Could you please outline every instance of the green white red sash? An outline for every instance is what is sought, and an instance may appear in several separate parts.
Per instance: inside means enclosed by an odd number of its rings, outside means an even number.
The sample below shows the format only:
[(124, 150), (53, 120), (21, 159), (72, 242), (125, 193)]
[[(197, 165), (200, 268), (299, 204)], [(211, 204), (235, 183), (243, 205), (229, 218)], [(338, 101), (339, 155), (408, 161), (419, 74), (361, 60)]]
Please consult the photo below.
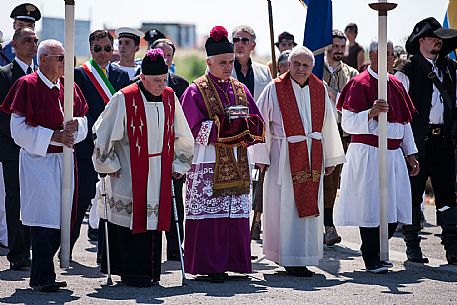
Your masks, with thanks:
[(111, 98), (116, 91), (108, 79), (105, 73), (101, 69), (98, 64), (96, 64), (94, 60), (90, 59), (89, 61), (85, 62), (82, 66), (85, 71), (92, 82), (103, 99), (105, 104), (109, 102)]

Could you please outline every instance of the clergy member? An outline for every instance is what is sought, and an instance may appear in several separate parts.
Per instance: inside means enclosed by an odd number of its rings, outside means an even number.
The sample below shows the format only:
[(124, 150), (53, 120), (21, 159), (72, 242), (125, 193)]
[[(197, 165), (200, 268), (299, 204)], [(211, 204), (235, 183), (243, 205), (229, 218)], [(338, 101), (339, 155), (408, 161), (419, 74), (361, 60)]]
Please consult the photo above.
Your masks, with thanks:
[[(417, 151), (411, 127), (412, 114), (416, 111), (408, 95), (401, 82), (393, 75), (388, 76), (387, 91), (388, 101), (378, 99), (378, 40), (372, 40), (369, 49), (370, 65), (367, 70), (352, 79), (344, 88), (338, 101), (337, 107), (342, 113), (342, 129), (353, 136), (347, 152), (347, 163), (343, 166), (341, 180), (340, 196), (335, 208), (335, 224), (343, 226), (359, 226), (362, 243), (361, 250), (366, 270), (373, 273), (384, 273), (393, 265), (389, 262), (380, 261), (379, 246), (380, 206), (379, 195), (378, 138), (378, 115), (382, 112), (387, 112), (388, 164), (388, 208), (389, 238), (394, 234), (398, 222), (410, 225), (412, 221), (411, 192), (408, 175), (407, 162), (411, 169), (409, 174), (414, 177), (419, 171), (419, 164), (415, 157)], [(392, 42), (388, 41), (387, 46), (387, 61), (388, 67), (393, 65), (394, 54)]]
[(66, 282), (56, 282), (53, 258), (60, 245), (60, 219), (62, 202), (61, 197), (61, 172), (63, 157), (63, 145), (72, 148), (74, 144), (83, 140), (87, 134), (87, 120), (85, 116), (88, 109), (83, 95), (78, 86), (74, 83), (74, 90), (73, 113), (75, 118), (64, 125), (63, 107), (64, 95), (64, 86), (62, 77), (64, 73), (64, 49), (61, 43), (55, 40), (46, 40), (40, 43), (37, 53), (40, 69), (17, 80), (9, 92), (2, 105), (2, 111), (11, 114), (11, 134), (14, 140), (21, 148), (19, 154), (19, 170), (21, 213), (21, 220), (24, 225), (31, 228), (32, 259), (30, 281), (30, 286), (35, 287), (44, 292), (54, 292), (65, 286)]
[(234, 45), (228, 41), (226, 28), (215, 26), (205, 44), (208, 73), (196, 79), (184, 93), (181, 99), (183, 109), (195, 139), (194, 148), (195, 153), (191, 169), (187, 175), (186, 208), (185, 269), (187, 273), (209, 275), (211, 282), (222, 283), (227, 276), (226, 271), (244, 273), (251, 272), (250, 238), (249, 223), (250, 199), (249, 193), (250, 181), (247, 147), (256, 142), (264, 142), (264, 126), (258, 109), (247, 87), (230, 76), (234, 66)]
[[(164, 59), (163, 52), (159, 49), (154, 49), (147, 52), (142, 62), (140, 80), (122, 89), (114, 95), (96, 122), (93, 130), (96, 135), (95, 148), (93, 158), (94, 166), (97, 172), (110, 175), (106, 178), (108, 193), (108, 224), (111, 266), (112, 273), (120, 275), (122, 282), (130, 286), (147, 287), (160, 280), (160, 256), (154, 255), (155, 243), (161, 243), (161, 231), (169, 231), (172, 197), (171, 185), (172, 177), (180, 178), (189, 170), (193, 155), (193, 138), (180, 104), (173, 90), (166, 86), (168, 69)], [(106, 271), (106, 255), (102, 260), (102, 271)]]
[(331, 173), (335, 166), (344, 162), (345, 158), (332, 105), (322, 81), (312, 74), (314, 63), (314, 56), (308, 48), (301, 46), (296, 46), (289, 55), (289, 71), (274, 79), (264, 90), (257, 103), (265, 120), (266, 132), (266, 143), (254, 145), (254, 161), (263, 171), (267, 168), (264, 185), (264, 253), (268, 259), (278, 263), (291, 275), (309, 277), (314, 273), (305, 266), (319, 265), (319, 261), (323, 256), (322, 230), (323, 224), (323, 176)]

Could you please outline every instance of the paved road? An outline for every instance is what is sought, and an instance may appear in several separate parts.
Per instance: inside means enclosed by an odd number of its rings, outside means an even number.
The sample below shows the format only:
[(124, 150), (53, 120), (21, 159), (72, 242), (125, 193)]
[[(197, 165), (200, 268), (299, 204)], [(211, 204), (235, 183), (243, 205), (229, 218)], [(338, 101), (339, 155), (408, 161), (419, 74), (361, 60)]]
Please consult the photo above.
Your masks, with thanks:
[[(405, 262), (404, 243), (398, 234), (392, 239), (390, 256), (394, 263), (393, 271), (385, 275), (373, 275), (363, 271), (363, 263), (359, 251), (360, 241), (357, 228), (337, 228), (344, 239), (341, 244), (332, 248), (325, 248), (325, 256), (320, 266), (310, 268), (317, 273), (313, 278), (296, 278), (287, 275), (282, 268), (262, 258), (260, 243), (253, 243), (253, 254), (260, 256), (253, 264), (254, 273), (249, 275), (234, 274), (231, 280), (222, 284), (214, 284), (195, 280), (192, 276), (186, 287), (181, 286), (179, 266), (178, 262), (164, 262), (162, 279), (159, 286), (148, 288), (133, 288), (122, 285), (118, 276), (113, 276), (116, 285), (109, 287), (105, 286), (106, 278), (99, 273), (95, 260), (95, 245), (87, 242), (85, 231), (77, 245), (70, 270), (57, 269), (58, 279), (68, 281), (68, 288), (56, 294), (48, 294), (32, 291), (28, 286), (28, 272), (9, 271), (5, 250), (0, 248), (0, 304), (7, 304), (198, 304), (211, 304), (215, 305), (232, 304), (330, 304), (335, 305), (378, 304), (428, 304), (457, 304), (457, 266), (446, 265), (444, 253), (438, 236), (439, 229), (433, 225), (427, 224), (424, 235), (424, 252), (431, 259), (430, 264), (424, 266)], [(426, 207), (426, 216), (428, 223), (435, 223), (433, 207)], [(59, 264), (56, 258), (56, 269)]]

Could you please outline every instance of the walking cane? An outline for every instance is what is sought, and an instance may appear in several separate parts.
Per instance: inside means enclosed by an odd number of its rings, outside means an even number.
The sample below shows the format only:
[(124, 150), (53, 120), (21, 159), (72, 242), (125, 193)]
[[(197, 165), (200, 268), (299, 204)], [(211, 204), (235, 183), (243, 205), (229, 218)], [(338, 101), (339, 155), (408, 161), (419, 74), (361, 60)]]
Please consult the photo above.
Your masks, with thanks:
[(102, 195), (104, 203), (104, 211), (105, 219), (104, 223), (105, 229), (105, 240), (107, 267), (107, 286), (109, 286), (113, 284), (111, 276), (110, 255), (109, 245), (108, 232), (108, 206), (105, 180), (106, 178), (106, 174), (100, 174), (100, 176), (102, 180)]
[(172, 201), (173, 207), (174, 217), (176, 228), (178, 239), (178, 245), (180, 258), (182, 277), (182, 286), (184, 286), (187, 284), (186, 281), (186, 277), (185, 273), (184, 268), (183, 254), (181, 244), (181, 239), (179, 227), (179, 223), (177, 209), (176, 201), (176, 197), (174, 189), (174, 184), (172, 180)]

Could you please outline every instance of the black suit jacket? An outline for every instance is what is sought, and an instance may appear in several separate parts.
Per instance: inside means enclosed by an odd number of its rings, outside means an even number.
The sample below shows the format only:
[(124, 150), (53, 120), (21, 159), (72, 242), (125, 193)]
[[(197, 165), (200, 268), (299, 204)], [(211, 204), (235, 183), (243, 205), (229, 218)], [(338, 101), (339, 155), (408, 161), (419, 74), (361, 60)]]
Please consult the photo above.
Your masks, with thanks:
[[(7, 114), (0, 110), (0, 161), (18, 161), (20, 147), (17, 145), (15, 143), (11, 136), (10, 125), (11, 116)], [(25, 75), (24, 71), (22, 69), (17, 62), (13, 60), (10, 64), (0, 67), (0, 103), (2, 104), (8, 93), (10, 89), (16, 80)]]
[[(74, 80), (80, 88), (87, 102), (89, 109), (86, 115), (88, 122), (88, 133), (86, 139), (75, 146), (76, 150), (76, 155), (78, 159), (91, 159), (94, 147), (92, 131), (92, 127), (105, 108), (105, 104), (101, 96), (98, 92), (95, 86), (85, 71), (82, 67), (77, 67), (75, 70), (75, 75)], [(118, 91), (131, 83), (128, 73), (110, 64), (108, 71), (108, 79), (116, 91)]]

